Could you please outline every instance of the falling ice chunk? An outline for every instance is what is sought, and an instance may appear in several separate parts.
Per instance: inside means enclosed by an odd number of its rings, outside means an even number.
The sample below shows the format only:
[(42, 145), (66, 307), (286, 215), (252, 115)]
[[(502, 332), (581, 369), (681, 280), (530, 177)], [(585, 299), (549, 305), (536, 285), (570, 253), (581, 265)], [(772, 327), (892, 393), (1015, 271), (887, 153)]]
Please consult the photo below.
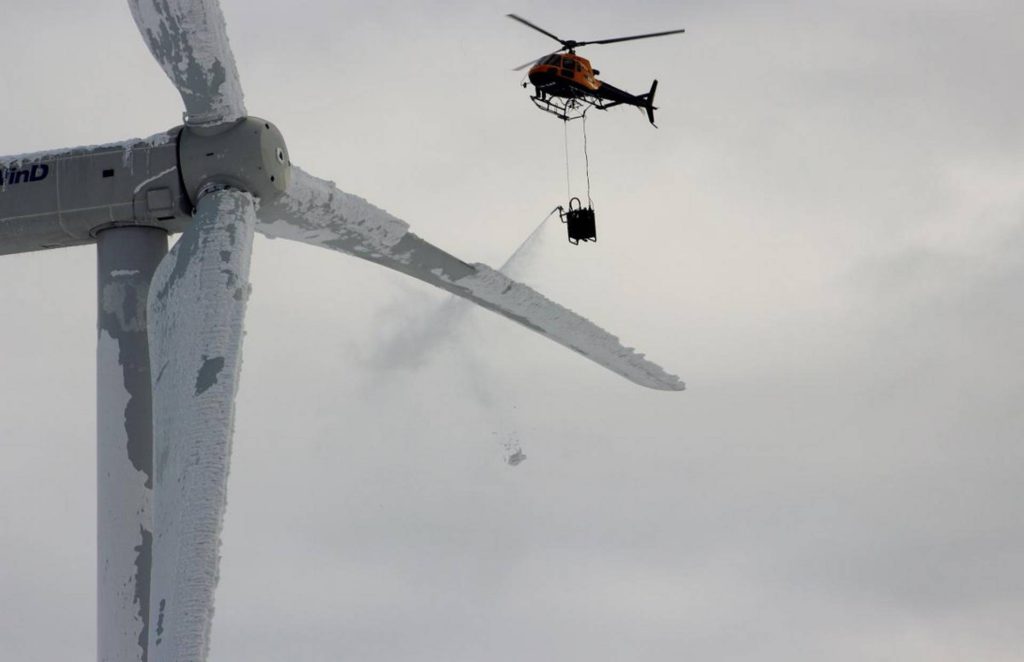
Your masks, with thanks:
[(523, 462), (527, 457), (522, 450), (518, 435), (514, 430), (502, 441), (502, 446), (505, 452), (505, 462), (511, 466), (516, 466)]
[(520, 448), (506, 458), (506, 462), (511, 466), (517, 466), (527, 458)]

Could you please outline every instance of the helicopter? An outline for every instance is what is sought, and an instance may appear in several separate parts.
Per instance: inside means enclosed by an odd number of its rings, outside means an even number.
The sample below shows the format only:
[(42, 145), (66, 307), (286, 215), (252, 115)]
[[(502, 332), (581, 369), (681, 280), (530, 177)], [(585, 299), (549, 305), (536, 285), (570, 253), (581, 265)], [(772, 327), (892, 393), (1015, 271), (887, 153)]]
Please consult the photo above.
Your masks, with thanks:
[(654, 98), (658, 83), (655, 79), (648, 93), (635, 95), (598, 79), (600, 72), (592, 67), (590, 61), (576, 54), (576, 48), (588, 45), (606, 44), (683, 33), (682, 29), (607, 39), (587, 41), (565, 40), (515, 14), (506, 14), (511, 18), (561, 43), (562, 47), (550, 54), (513, 69), (517, 71), (530, 67), (528, 74), (529, 83), (523, 82), (523, 88), (532, 83), (536, 91), (531, 98), (537, 107), (566, 121), (580, 117), (592, 106), (603, 110), (619, 105), (631, 105), (645, 110), (650, 123), (654, 126)]

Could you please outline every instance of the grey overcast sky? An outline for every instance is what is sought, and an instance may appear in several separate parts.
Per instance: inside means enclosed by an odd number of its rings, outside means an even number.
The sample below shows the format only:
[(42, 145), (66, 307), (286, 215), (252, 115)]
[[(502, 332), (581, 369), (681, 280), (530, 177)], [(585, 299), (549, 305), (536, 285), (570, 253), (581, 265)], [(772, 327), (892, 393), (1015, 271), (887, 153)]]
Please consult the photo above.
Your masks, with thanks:
[[(222, 0), (249, 110), (280, 125), (295, 162), (407, 220), (416, 232), (468, 260), (500, 265), (565, 195), (562, 122), (534, 110), (511, 67), (553, 49), (553, 42), (502, 17), (514, 11), (567, 38), (586, 39), (686, 27), (685, 36), (584, 49), (610, 83), (640, 92), (658, 77), (659, 130), (631, 108), (593, 114), (588, 124), (592, 185), (601, 242), (572, 248), (552, 222), (515, 266), (518, 277), (612, 331), (687, 381), (684, 394), (646, 391), (484, 311), (453, 315), (440, 292), (358, 260), (282, 241), (257, 240), (212, 653), (213, 660), (553, 661), (574, 660), (1020, 660), (1024, 650), (1024, 333), (1023, 3), (926, 0), (351, 3)], [(95, 648), (95, 256), (91, 247), (4, 257), (0, 268), (0, 660), (89, 660)], [(147, 136), (179, 123), (182, 103), (142, 44), (124, 1), (0, 1), (2, 154)], [(575, 190), (582, 191), (578, 126), (570, 126)], [(529, 459), (514, 468), (503, 457), (518, 444)]]

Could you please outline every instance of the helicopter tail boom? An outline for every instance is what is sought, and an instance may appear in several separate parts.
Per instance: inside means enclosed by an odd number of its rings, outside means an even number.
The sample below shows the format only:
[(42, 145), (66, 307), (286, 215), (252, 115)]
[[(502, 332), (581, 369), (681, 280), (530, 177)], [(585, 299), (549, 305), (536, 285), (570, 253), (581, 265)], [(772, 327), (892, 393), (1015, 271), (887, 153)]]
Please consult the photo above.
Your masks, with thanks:
[(658, 81), (654, 80), (649, 92), (638, 95), (634, 95), (602, 81), (599, 89), (595, 96), (599, 97), (602, 101), (594, 103), (596, 107), (603, 110), (623, 104), (635, 106), (645, 110), (651, 124), (656, 127), (654, 120), (654, 111), (658, 108), (653, 103)]

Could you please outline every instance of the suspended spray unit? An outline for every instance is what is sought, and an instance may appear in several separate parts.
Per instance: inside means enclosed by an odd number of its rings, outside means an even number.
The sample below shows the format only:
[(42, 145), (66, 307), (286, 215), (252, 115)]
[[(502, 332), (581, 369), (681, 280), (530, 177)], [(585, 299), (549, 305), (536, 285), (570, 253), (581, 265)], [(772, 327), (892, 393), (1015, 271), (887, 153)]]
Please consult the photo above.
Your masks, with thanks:
[[(558, 208), (560, 217), (567, 227), (568, 239), (570, 243), (577, 245), (582, 241), (591, 241), (596, 242), (596, 229), (595, 214), (592, 206), (583, 208), (579, 197), (572, 197), (569, 203), (568, 209), (563, 209), (560, 205)], [(577, 207), (573, 207), (574, 201)]]
[[(590, 108), (585, 108), (575, 117), (563, 117), (565, 149), (565, 159), (568, 203), (567, 207), (557, 206), (561, 221), (566, 225), (569, 243), (577, 245), (581, 242), (596, 242), (596, 218), (590, 191), (589, 160), (587, 144), (586, 121), (586, 111)], [(586, 180), (586, 196), (588, 205), (584, 207), (580, 198), (573, 195), (570, 174), (570, 165), (568, 127), (570, 120), (581, 119)]]

